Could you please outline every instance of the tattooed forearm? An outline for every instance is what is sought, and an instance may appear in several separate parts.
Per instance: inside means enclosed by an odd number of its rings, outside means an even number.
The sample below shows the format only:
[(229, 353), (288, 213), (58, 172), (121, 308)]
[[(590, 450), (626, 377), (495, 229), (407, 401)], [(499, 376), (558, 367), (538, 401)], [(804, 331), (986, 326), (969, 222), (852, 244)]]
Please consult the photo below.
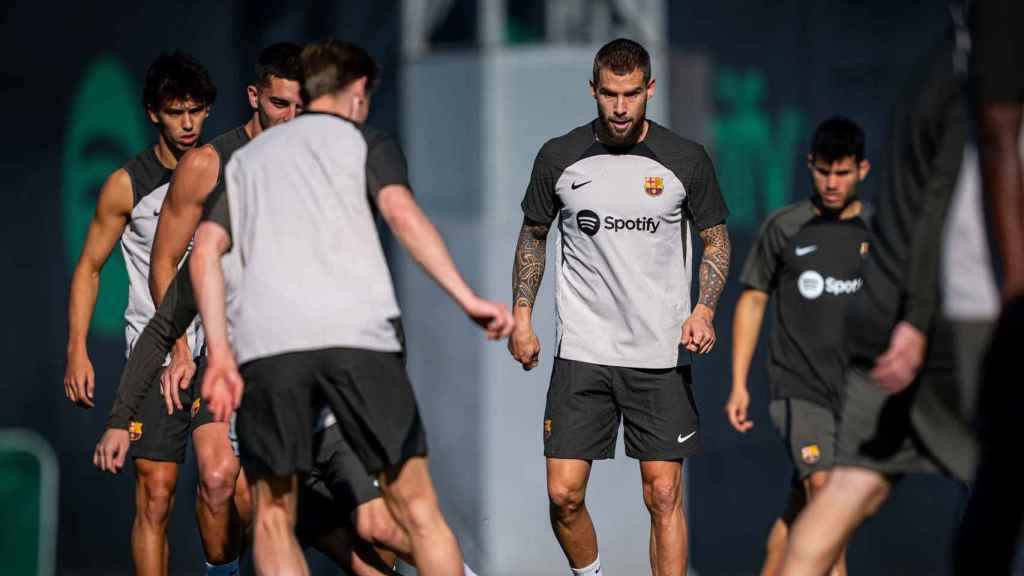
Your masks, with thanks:
[(513, 274), (513, 298), (515, 307), (533, 307), (544, 272), (546, 257), (546, 239), (551, 224), (544, 224), (534, 223), (524, 220), (520, 233), (516, 249)]
[(724, 289), (729, 271), (731, 247), (726, 225), (723, 223), (699, 232), (704, 244), (704, 251), (699, 270), (699, 302), (714, 311)]

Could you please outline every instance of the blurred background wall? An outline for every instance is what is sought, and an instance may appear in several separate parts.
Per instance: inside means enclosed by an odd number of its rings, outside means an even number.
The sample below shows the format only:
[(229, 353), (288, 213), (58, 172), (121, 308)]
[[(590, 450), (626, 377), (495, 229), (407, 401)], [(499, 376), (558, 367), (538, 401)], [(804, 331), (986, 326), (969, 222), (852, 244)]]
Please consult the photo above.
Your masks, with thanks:
[[(5, 65), (0, 67), (0, 95), (6, 130), (1, 158), (7, 183), (0, 290), (9, 318), (3, 325), (0, 428), (27, 428), (47, 439), (59, 462), (57, 574), (130, 574), (129, 533), (133, 505), (132, 472), (104, 477), (90, 465), (92, 448), (101, 434), (123, 360), (122, 316), (126, 278), (118, 252), (107, 265), (88, 349), (97, 373), (97, 408), (88, 412), (71, 406), (62, 395), (68, 286), (102, 179), (155, 138), (138, 105), (143, 71), (160, 50), (183, 49), (208, 65), (220, 92), (206, 131), (207, 139), (246, 120), (250, 112), (243, 92), (259, 48), (278, 40), (309, 41), (331, 36), (361, 43), (385, 69), (369, 122), (401, 136), (417, 196), (444, 233), (461, 268), (484, 295), (508, 301), (512, 253), (521, 216), (517, 207), (539, 145), (592, 117), (594, 108), (585, 88), (593, 53), (600, 44), (621, 34), (649, 41), (659, 82), (650, 117), (709, 147), (730, 207), (736, 275), (759, 223), (769, 211), (812, 192), (803, 160), (813, 126), (830, 114), (843, 113), (863, 123), (876, 169), (888, 127), (888, 111), (908, 73), (948, 26), (947, 4), (940, 0), (782, 0), (662, 1), (424, 0), (419, 2), (293, 1), (118, 1), (50, 4), (15, 0), (1, 11)], [(401, 253), (391, 250), (410, 337), (410, 365), (432, 443), (432, 466), (445, 509), (472, 563), (481, 574), (565, 573), (565, 562), (547, 525), (540, 426), (551, 357), (547, 346), (538, 369), (524, 374), (499, 344), (486, 344)], [(721, 411), (728, 393), (731, 310), (739, 289), (732, 283), (716, 317), (720, 345), (694, 367), (706, 452), (687, 465), (692, 568), (703, 575), (753, 574), (759, 567), (765, 535), (781, 506), (791, 470), (768, 419), (762, 353), (752, 374), (754, 429), (743, 437), (729, 428)], [(851, 572), (874, 574), (945, 574), (946, 546), (960, 497), (957, 487), (939, 478), (909, 478), (900, 483), (890, 504), (856, 534), (850, 552)], [(647, 528), (636, 463), (620, 456), (595, 466), (591, 502), (609, 574), (645, 573)], [(191, 458), (181, 477), (171, 529), (172, 573), (198, 574), (203, 560), (193, 513), (195, 471)], [(553, 339), (550, 277), (539, 296), (537, 325), (543, 346)], [(863, 187), (868, 198), (884, 174), (876, 170)]]

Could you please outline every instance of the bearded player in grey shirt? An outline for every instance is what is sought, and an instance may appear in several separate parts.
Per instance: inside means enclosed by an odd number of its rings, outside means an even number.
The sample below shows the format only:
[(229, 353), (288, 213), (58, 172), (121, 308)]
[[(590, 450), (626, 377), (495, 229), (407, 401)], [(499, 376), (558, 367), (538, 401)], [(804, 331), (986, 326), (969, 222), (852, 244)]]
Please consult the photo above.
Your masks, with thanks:
[[(595, 56), (591, 92), (598, 105), (598, 119), (547, 142), (539, 152), (522, 206), (525, 215), (514, 258), (514, 309), (517, 327), (509, 341), (510, 352), (528, 371), (537, 365), (540, 345), (531, 323), (532, 309), (545, 267), (545, 242), (552, 223), (558, 217), (556, 287), (557, 325), (554, 366), (548, 391), (543, 431), (552, 526), (575, 575), (601, 576), (595, 529), (583, 501), (593, 460), (613, 457), (620, 417), (625, 421), (626, 455), (640, 460), (644, 500), (652, 519), (650, 555), (653, 575), (685, 575), (687, 562), (686, 525), (682, 510), (682, 461), (699, 450), (698, 417), (690, 387), (690, 353), (707, 354), (716, 342), (712, 319), (728, 275), (730, 247), (725, 221), (728, 212), (719, 190), (712, 163), (702, 147), (645, 118), (646, 104), (655, 89), (648, 52), (635, 41), (620, 39), (604, 45)], [(690, 312), (691, 221), (704, 243), (699, 302)]]

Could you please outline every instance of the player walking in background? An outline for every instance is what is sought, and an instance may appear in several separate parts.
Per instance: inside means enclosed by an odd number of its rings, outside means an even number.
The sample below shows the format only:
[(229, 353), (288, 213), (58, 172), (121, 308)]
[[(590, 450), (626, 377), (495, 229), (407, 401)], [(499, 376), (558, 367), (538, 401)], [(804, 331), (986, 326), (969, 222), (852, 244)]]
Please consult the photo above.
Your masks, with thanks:
[(844, 332), (848, 362), (835, 468), (826, 488), (811, 502), (795, 524), (784, 560), (783, 575), (823, 575), (835, 562), (854, 530), (887, 499), (893, 480), (910, 473), (941, 473), (969, 482), (976, 458), (976, 448), (957, 373), (951, 325), (942, 313), (940, 294), (940, 264), (946, 209), (955, 189), (969, 127), (963, 71), (954, 66), (961, 55), (948, 40), (918, 72), (922, 76), (908, 93), (909, 100), (894, 116), (894, 132), (887, 145), (891, 171), (876, 197), (876, 212), (872, 219), (872, 245), (863, 270), (864, 287), (850, 301)]
[[(750, 397), (746, 382), (768, 300), (775, 300), (774, 326), (769, 336), (770, 415), (794, 466), (793, 491), (787, 497), (786, 509), (773, 526), (761, 575), (777, 575), (781, 566), (788, 530), (806, 501), (813, 500), (825, 486), (834, 463), (837, 423), (841, 408), (844, 361), (842, 353), (842, 324), (848, 299), (862, 288), (860, 270), (869, 246), (867, 209), (857, 197), (857, 186), (867, 175), (871, 164), (864, 158), (865, 140), (861, 127), (846, 118), (834, 117), (823, 122), (815, 131), (807, 161), (815, 189), (811, 198), (777, 210), (764, 222), (745, 263), (740, 279), (745, 288), (738, 301), (734, 315), (732, 364), (733, 368), (732, 392), (725, 408), (731, 426), (744, 433), (754, 425), (748, 418)], [(847, 574), (842, 555), (831, 572), (836, 575)]]
[[(216, 90), (205, 68), (191, 56), (181, 53), (159, 56), (147, 70), (143, 94), (143, 105), (150, 120), (158, 129), (158, 144), (141, 153), (112, 174), (101, 189), (96, 212), (73, 276), (70, 293), (68, 361), (64, 384), (68, 399), (88, 408), (93, 406), (94, 372), (85, 347), (87, 333), (99, 287), (99, 273), (119, 239), (129, 275), (129, 301), (125, 312), (127, 355), (155, 309), (148, 289), (149, 257), (162, 201), (167, 192), (172, 172), (185, 152), (198, 144), (204, 123), (216, 96)], [(164, 410), (156, 410), (143, 421), (133, 422), (127, 432), (136, 443), (133, 450), (136, 472), (136, 512), (132, 530), (132, 554), (137, 574), (166, 574), (169, 554), (166, 533), (167, 522), (173, 503), (179, 463), (184, 460), (184, 444), (172, 454), (166, 450), (165, 438), (184, 437), (188, 429), (188, 414), (167, 415)], [(189, 353), (198, 353), (202, 334), (194, 324), (186, 335)]]
[[(537, 156), (522, 206), (524, 219), (516, 249), (513, 277), (516, 329), (509, 343), (510, 354), (528, 370), (536, 366), (541, 346), (532, 326), (532, 310), (545, 267), (546, 239), (552, 223), (558, 218), (556, 295), (557, 325), (555, 356), (544, 419), (544, 447), (552, 527), (575, 575), (601, 575), (596, 532), (584, 502), (593, 459), (613, 458), (620, 417), (625, 421), (626, 454), (640, 461), (644, 500), (651, 517), (651, 570), (656, 576), (680, 576), (687, 571), (687, 531), (683, 508), (682, 459), (699, 452), (699, 421), (691, 390), (690, 352), (709, 353), (716, 341), (712, 319), (729, 271), (730, 244), (724, 220), (728, 214), (710, 159), (703, 148), (646, 118), (646, 106), (655, 89), (648, 52), (635, 41), (620, 38), (601, 47), (594, 60), (591, 92), (598, 106), (598, 119), (547, 142)], [(705, 244), (699, 272), (700, 297), (691, 311), (691, 222)]]

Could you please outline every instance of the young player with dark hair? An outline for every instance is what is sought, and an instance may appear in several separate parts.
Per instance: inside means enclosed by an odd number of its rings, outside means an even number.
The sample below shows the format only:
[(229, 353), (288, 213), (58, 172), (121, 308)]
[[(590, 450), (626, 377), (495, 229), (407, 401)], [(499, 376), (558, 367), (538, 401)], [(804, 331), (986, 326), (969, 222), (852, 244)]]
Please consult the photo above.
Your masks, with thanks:
[[(763, 224), (746, 261), (739, 281), (745, 286), (734, 311), (732, 364), (733, 386), (725, 410), (731, 426), (743, 433), (754, 425), (747, 417), (750, 400), (747, 380), (768, 300), (775, 300), (774, 325), (769, 337), (770, 416), (795, 468), (792, 489), (787, 496), (786, 508), (773, 526), (761, 575), (777, 575), (784, 555), (788, 529), (807, 501), (813, 500), (825, 485), (834, 464), (838, 414), (841, 408), (844, 363), (841, 334), (847, 300), (862, 288), (860, 269), (869, 247), (868, 212), (856, 194), (858, 185), (867, 175), (871, 164), (864, 158), (865, 144), (862, 128), (846, 118), (833, 117), (821, 123), (814, 134), (807, 160), (814, 190), (810, 199), (791, 204), (771, 214)], [(845, 575), (845, 562), (841, 557), (831, 574)]]
[(956, 187), (969, 130), (965, 75), (956, 63), (966, 57), (950, 38), (932, 54), (930, 62), (919, 68), (907, 101), (895, 110), (892, 135), (886, 145), (889, 173), (875, 198), (875, 211), (871, 220), (872, 244), (862, 271), (863, 287), (849, 301), (843, 332), (846, 367), (835, 467), (826, 487), (811, 501), (793, 527), (782, 570), (787, 576), (822, 575), (832, 567), (854, 530), (886, 501), (893, 483), (904, 475), (916, 473), (944, 474), (967, 483), (972, 476), (977, 451), (958, 373), (952, 325), (942, 312), (940, 264), (947, 208)]
[[(216, 90), (205, 68), (191, 56), (181, 53), (160, 55), (147, 70), (142, 102), (150, 121), (158, 128), (158, 142), (113, 173), (101, 189), (96, 212), (72, 280), (69, 310), (69, 342), (65, 389), (70, 400), (87, 407), (93, 407), (93, 370), (85, 348), (85, 341), (99, 286), (99, 273), (119, 238), (129, 277), (129, 300), (125, 313), (127, 349), (129, 353), (155, 308), (148, 289), (149, 261), (160, 206), (167, 192), (172, 173), (184, 153), (198, 145), (204, 123), (216, 96)], [(170, 416), (157, 409), (144, 421), (123, 422), (124, 436), (135, 439), (136, 513), (132, 530), (132, 554), (137, 574), (166, 574), (168, 554), (166, 528), (178, 472), (178, 464), (184, 458), (184, 446), (174, 455), (160, 449), (161, 439), (166, 436), (187, 434), (188, 420)], [(201, 346), (202, 332), (193, 324), (184, 337), (188, 348), (197, 352)]]

